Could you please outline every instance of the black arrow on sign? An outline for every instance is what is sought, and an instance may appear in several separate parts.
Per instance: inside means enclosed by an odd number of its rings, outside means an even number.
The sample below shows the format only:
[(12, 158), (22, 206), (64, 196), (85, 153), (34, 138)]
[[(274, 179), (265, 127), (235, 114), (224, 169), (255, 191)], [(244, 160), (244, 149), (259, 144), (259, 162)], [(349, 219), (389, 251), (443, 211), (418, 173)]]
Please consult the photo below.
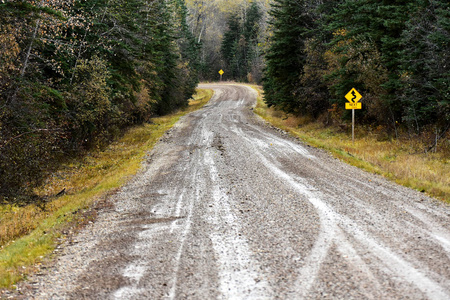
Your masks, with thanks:
[(354, 96), (353, 97), (351, 100), (354, 102), (356, 101), (354, 101), (357, 97), (357, 96), (354, 90), (350, 93)]

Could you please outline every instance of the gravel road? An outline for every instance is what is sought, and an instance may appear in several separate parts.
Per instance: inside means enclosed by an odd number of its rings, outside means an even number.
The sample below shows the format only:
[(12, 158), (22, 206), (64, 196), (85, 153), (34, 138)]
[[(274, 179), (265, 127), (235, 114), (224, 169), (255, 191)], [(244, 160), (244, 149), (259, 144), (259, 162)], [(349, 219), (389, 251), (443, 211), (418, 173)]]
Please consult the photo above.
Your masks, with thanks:
[(160, 142), (150, 153), (139, 174), (112, 198), (113, 207), (101, 211), (97, 220), (64, 245), (52, 266), (19, 286), (27, 298), (48, 299), (450, 299), (450, 207), (415, 191), (402, 187), (338, 161), (323, 151), (309, 147), (266, 124), (253, 114), (252, 108), (256, 100), (256, 91), (243, 85), (211, 84), (200, 87), (214, 89), (215, 95), (203, 109), (185, 116)]

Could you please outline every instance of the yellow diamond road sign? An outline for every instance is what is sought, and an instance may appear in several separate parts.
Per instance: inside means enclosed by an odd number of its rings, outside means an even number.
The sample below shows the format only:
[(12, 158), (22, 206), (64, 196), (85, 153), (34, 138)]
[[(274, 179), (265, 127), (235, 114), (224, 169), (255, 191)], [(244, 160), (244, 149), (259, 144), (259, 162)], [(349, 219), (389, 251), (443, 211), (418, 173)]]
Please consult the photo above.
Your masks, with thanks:
[(344, 97), (351, 103), (357, 103), (362, 97), (355, 88), (351, 88), (353, 89)]
[(224, 73), (225, 72), (221, 69), (219, 72), (220, 75), (223, 75)]

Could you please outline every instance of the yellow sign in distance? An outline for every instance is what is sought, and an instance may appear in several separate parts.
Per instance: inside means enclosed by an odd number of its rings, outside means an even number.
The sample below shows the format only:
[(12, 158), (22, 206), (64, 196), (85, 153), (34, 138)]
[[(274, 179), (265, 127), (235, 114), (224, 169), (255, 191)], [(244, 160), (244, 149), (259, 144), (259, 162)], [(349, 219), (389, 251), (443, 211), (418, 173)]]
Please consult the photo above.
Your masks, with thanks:
[(362, 109), (362, 103), (345, 103), (346, 105), (346, 109), (349, 110), (358, 109)]
[(344, 97), (351, 103), (357, 103), (362, 97), (359, 93), (355, 88), (351, 88), (353, 89)]
[(221, 69), (219, 72), (220, 75), (223, 75), (224, 73), (225, 72)]

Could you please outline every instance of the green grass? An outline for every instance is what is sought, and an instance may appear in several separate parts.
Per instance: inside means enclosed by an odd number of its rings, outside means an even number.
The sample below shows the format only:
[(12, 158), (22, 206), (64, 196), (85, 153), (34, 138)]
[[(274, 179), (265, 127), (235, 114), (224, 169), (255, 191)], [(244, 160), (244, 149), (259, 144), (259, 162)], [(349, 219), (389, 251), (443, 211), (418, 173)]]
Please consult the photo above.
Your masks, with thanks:
[(116, 190), (137, 173), (147, 152), (158, 142), (162, 135), (176, 123), (181, 116), (198, 109), (208, 102), (213, 94), (213, 90), (198, 90), (186, 109), (180, 111), (170, 115), (152, 119), (152, 123), (134, 127), (130, 129), (119, 139), (103, 151), (94, 151), (90, 153), (81, 161), (75, 161), (65, 166), (58, 172), (49, 178), (47, 184), (36, 191), (39, 195), (54, 195), (66, 187), (67, 194), (46, 204), (45, 211), (34, 205), (23, 207), (7, 205), (0, 206), (0, 288), (12, 288), (14, 284), (34, 270), (35, 266), (41, 262), (52, 253), (58, 243), (58, 239), (64, 239), (64, 233), (69, 227), (75, 229), (96, 216), (88, 212), (90, 207)]

